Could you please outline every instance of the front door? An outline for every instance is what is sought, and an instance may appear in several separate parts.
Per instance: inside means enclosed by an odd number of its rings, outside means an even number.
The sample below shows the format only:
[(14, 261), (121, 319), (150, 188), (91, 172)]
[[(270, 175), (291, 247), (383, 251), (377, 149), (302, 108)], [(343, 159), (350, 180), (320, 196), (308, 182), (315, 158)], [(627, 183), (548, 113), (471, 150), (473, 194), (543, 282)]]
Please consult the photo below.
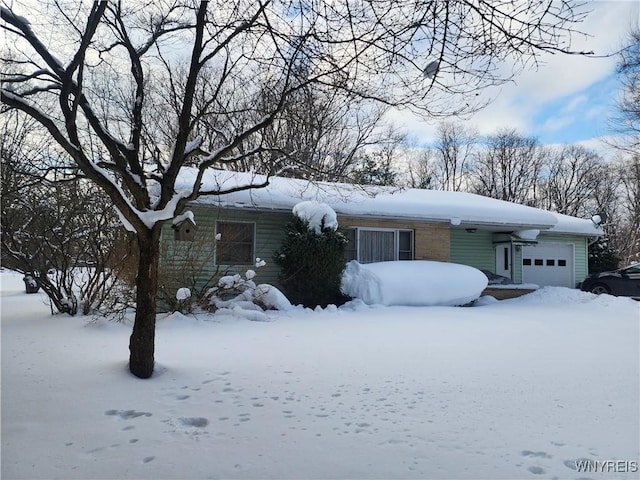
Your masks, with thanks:
[(511, 244), (508, 243), (496, 245), (496, 265), (495, 274), (503, 276), (512, 279), (511, 267), (512, 263)]

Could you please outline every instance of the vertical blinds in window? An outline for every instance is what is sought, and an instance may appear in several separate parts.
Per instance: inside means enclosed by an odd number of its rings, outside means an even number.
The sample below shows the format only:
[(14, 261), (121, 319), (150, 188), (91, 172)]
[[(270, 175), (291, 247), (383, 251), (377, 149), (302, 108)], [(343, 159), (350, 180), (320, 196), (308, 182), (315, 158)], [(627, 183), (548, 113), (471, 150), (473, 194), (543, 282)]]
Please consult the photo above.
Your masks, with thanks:
[(361, 230), (359, 233), (359, 261), (362, 263), (368, 263), (384, 261), (392, 261), (396, 259), (395, 252), (395, 231), (390, 231)]

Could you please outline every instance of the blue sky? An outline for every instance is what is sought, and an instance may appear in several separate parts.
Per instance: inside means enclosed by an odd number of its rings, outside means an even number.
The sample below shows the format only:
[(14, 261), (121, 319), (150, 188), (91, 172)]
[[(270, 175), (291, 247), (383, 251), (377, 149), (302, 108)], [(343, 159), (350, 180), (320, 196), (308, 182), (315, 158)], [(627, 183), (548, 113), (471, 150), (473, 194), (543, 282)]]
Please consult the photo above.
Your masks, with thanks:
[(538, 138), (543, 143), (577, 143), (607, 136), (611, 134), (608, 120), (615, 111), (615, 103), (619, 88), (619, 80), (615, 74), (611, 74), (603, 79), (594, 83), (586, 88), (556, 100), (551, 101), (541, 106), (533, 116), (530, 133)]
[[(575, 49), (593, 51), (597, 58), (563, 55), (544, 55), (539, 69), (526, 71), (516, 77), (515, 82), (485, 91), (484, 95), (493, 99), (490, 105), (463, 122), (474, 127), (482, 134), (491, 134), (503, 128), (514, 128), (524, 134), (537, 137), (543, 144), (568, 143), (579, 143), (604, 151), (607, 146), (600, 140), (613, 134), (608, 122), (615, 109), (615, 101), (619, 94), (619, 80), (615, 73), (617, 56), (605, 57), (621, 48), (632, 25), (640, 23), (640, 2), (633, 0), (603, 1), (587, 1), (588, 8), (593, 11), (577, 29), (588, 34), (588, 38), (576, 35), (573, 45)], [(426, 145), (433, 141), (436, 123), (422, 121), (406, 112), (390, 114), (390, 118), (395, 125), (405, 129), (418, 144)]]

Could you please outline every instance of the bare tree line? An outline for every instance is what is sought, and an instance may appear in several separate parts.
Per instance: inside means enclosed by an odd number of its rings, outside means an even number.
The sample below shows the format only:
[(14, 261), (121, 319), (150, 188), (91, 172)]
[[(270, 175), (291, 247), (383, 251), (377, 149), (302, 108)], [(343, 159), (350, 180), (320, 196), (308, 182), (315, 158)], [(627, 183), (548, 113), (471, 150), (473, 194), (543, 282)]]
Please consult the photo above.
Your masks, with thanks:
[(579, 145), (541, 145), (535, 137), (528, 137), (514, 130), (503, 130), (483, 138), (465, 124), (448, 121), (439, 125), (434, 146), (420, 152), (418, 156), (410, 159), (406, 166), (405, 185), (414, 188), (427, 188), (470, 192), (503, 200), (541, 208), (576, 217), (589, 218), (597, 214), (606, 213), (608, 219), (604, 227), (621, 262), (627, 264), (639, 259), (638, 231), (640, 214), (640, 167), (637, 156), (621, 156), (608, 160), (596, 151)]

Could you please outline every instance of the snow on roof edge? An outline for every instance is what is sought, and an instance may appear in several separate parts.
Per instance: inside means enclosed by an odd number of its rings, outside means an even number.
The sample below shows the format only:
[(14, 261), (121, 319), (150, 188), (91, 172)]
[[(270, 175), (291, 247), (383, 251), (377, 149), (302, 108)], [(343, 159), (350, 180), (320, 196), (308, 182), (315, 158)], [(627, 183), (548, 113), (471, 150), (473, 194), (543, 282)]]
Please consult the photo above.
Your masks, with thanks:
[[(501, 228), (537, 228), (549, 233), (595, 236), (604, 234), (589, 220), (567, 216), (541, 209), (464, 192), (412, 189), (400, 189), (396, 187), (365, 186), (331, 182), (313, 182), (301, 179), (271, 177), (269, 185), (265, 188), (245, 190), (228, 194), (202, 197), (191, 203), (199, 205), (214, 205), (221, 208), (256, 209), (266, 211), (290, 212), (297, 203), (306, 200), (316, 200), (329, 204), (339, 215), (375, 218), (392, 218), (406, 220), (419, 220), (440, 223), (493, 226)], [(262, 182), (266, 177), (252, 173), (217, 170), (208, 170), (203, 178), (203, 189), (227, 187)], [(195, 169), (183, 168), (175, 188), (181, 188), (182, 183), (190, 184), (195, 175)]]

